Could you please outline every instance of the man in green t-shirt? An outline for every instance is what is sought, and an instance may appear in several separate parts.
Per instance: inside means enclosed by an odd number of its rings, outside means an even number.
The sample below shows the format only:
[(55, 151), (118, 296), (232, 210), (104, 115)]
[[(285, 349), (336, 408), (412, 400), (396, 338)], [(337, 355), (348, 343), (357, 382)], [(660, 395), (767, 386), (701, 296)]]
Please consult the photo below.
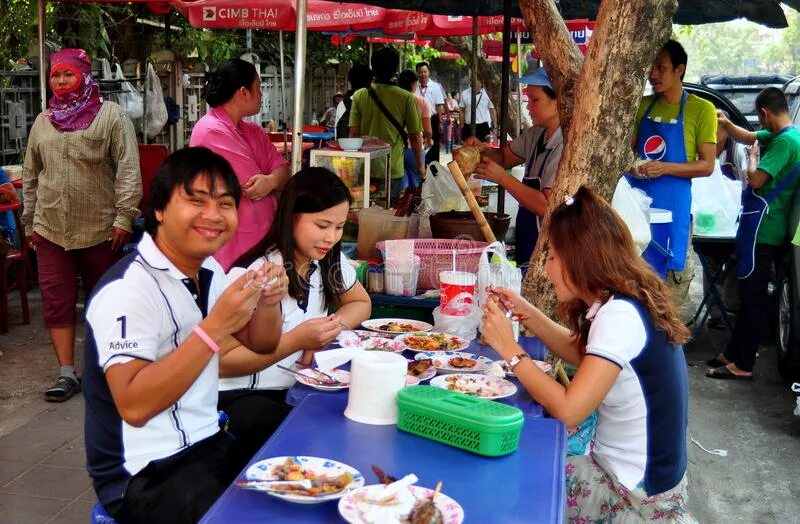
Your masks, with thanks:
[[(758, 344), (767, 321), (766, 312), (768, 308), (768, 285), (771, 269), (783, 252), (788, 240), (787, 215), (793, 195), (800, 182), (800, 177), (795, 177), (768, 205), (755, 234), (754, 263), (748, 276), (739, 279), (740, 304), (733, 335), (725, 351), (706, 363), (713, 368), (706, 373), (708, 377), (751, 380)], [(780, 89), (770, 87), (763, 90), (756, 99), (755, 108), (763, 129), (757, 132), (748, 131), (733, 124), (722, 114), (718, 113), (719, 125), (723, 127), (735, 141), (750, 145), (746, 182), (762, 200), (784, 180), (788, 177), (800, 162), (800, 133), (792, 125), (785, 96)], [(764, 154), (759, 162), (756, 141), (764, 148)], [(738, 236), (742, 236), (742, 219)], [(741, 239), (737, 238), (737, 249)]]
[[(371, 62), (374, 76), (374, 80), (371, 86), (357, 91), (353, 94), (349, 125), (351, 137), (370, 136), (381, 138), (391, 145), (391, 197), (393, 202), (399, 196), (404, 174), (404, 149), (406, 145), (402, 135), (407, 134), (415, 159), (421, 159), (422, 143), (422, 129), (420, 117), (416, 102), (411, 93), (395, 85), (394, 79), (399, 66), (399, 55), (393, 48), (385, 47), (373, 53)], [(424, 173), (424, 165), (417, 165), (419, 173)]]
[[(670, 40), (662, 47), (650, 71), (649, 78), (654, 94), (643, 99), (638, 110), (632, 145), (642, 163), (636, 170), (640, 178), (629, 177), (631, 185), (643, 190), (653, 199), (652, 207), (670, 210), (672, 220), (668, 239), (658, 239), (672, 251), (672, 257), (666, 260), (666, 281), (671, 287), (676, 300), (682, 302), (688, 292), (688, 286), (693, 276), (693, 270), (686, 257), (691, 232), (691, 178), (709, 176), (714, 169), (717, 121), (713, 104), (685, 91), (682, 84), (687, 64), (687, 55), (680, 43)], [(664, 256), (651, 246), (642, 256), (655, 268), (664, 268)]]

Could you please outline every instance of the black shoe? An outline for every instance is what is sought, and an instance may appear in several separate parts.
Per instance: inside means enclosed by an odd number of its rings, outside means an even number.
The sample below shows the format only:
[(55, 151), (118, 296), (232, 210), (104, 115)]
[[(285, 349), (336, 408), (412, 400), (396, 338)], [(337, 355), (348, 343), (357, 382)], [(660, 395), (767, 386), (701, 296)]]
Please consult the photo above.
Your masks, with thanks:
[(81, 392), (81, 387), (78, 381), (70, 377), (60, 376), (53, 386), (44, 393), (45, 400), (51, 402), (63, 402), (73, 397), (77, 393)]

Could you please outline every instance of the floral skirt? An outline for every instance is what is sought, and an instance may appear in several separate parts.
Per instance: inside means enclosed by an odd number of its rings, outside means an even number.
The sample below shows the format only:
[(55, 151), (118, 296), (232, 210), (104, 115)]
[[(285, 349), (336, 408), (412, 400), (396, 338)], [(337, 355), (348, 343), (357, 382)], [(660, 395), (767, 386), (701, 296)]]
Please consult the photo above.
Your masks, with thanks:
[(600, 466), (594, 454), (587, 456), (571, 456), (567, 457), (566, 476), (567, 500), (566, 522), (573, 524), (622, 524), (657, 521), (667, 523), (694, 524), (698, 522), (687, 512), (687, 484), (685, 476), (672, 490), (648, 497), (643, 488), (637, 488), (632, 491), (623, 486), (609, 470)]

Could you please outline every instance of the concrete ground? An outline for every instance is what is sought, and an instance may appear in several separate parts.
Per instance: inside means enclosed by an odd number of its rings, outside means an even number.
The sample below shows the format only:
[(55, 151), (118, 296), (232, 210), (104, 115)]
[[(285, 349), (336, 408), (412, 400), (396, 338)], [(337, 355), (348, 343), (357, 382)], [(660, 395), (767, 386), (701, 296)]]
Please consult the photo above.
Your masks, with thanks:
[[(800, 482), (800, 419), (792, 414), (795, 397), (779, 379), (776, 370), (774, 349), (762, 347), (754, 383), (719, 381), (705, 378), (703, 361), (718, 351), (730, 335), (726, 332), (707, 330), (687, 349), (690, 385), (690, 435), (708, 449), (726, 449), (729, 455), (723, 458), (707, 453), (689, 442), (689, 481), (691, 510), (701, 523), (783, 524), (800, 522)], [(57, 370), (48, 339), (41, 322), (38, 289), (30, 293), (33, 323), (28, 326), (22, 326), (18, 300), (11, 296), (11, 332), (0, 336), (0, 510), (0, 524), (53, 523), (87, 523), (95, 498), (86, 472), (83, 445), (83, 399), (80, 395), (63, 404), (45, 403), (41, 393), (53, 382)], [(699, 300), (699, 277), (684, 310), (689, 311)], [(82, 330), (79, 330), (79, 349), (82, 344)]]

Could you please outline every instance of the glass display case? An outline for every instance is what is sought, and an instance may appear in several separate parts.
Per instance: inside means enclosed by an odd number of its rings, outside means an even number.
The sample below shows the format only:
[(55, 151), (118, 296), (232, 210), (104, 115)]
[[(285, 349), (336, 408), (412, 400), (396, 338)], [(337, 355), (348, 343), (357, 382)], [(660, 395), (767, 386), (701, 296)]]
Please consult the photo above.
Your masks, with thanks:
[(310, 151), (310, 166), (325, 167), (338, 175), (349, 189), (353, 198), (352, 209), (369, 208), (371, 200), (390, 209), (390, 196), (389, 192), (391, 168), (390, 160), (391, 148), (387, 146), (367, 150), (351, 151), (329, 148), (314, 149)]

